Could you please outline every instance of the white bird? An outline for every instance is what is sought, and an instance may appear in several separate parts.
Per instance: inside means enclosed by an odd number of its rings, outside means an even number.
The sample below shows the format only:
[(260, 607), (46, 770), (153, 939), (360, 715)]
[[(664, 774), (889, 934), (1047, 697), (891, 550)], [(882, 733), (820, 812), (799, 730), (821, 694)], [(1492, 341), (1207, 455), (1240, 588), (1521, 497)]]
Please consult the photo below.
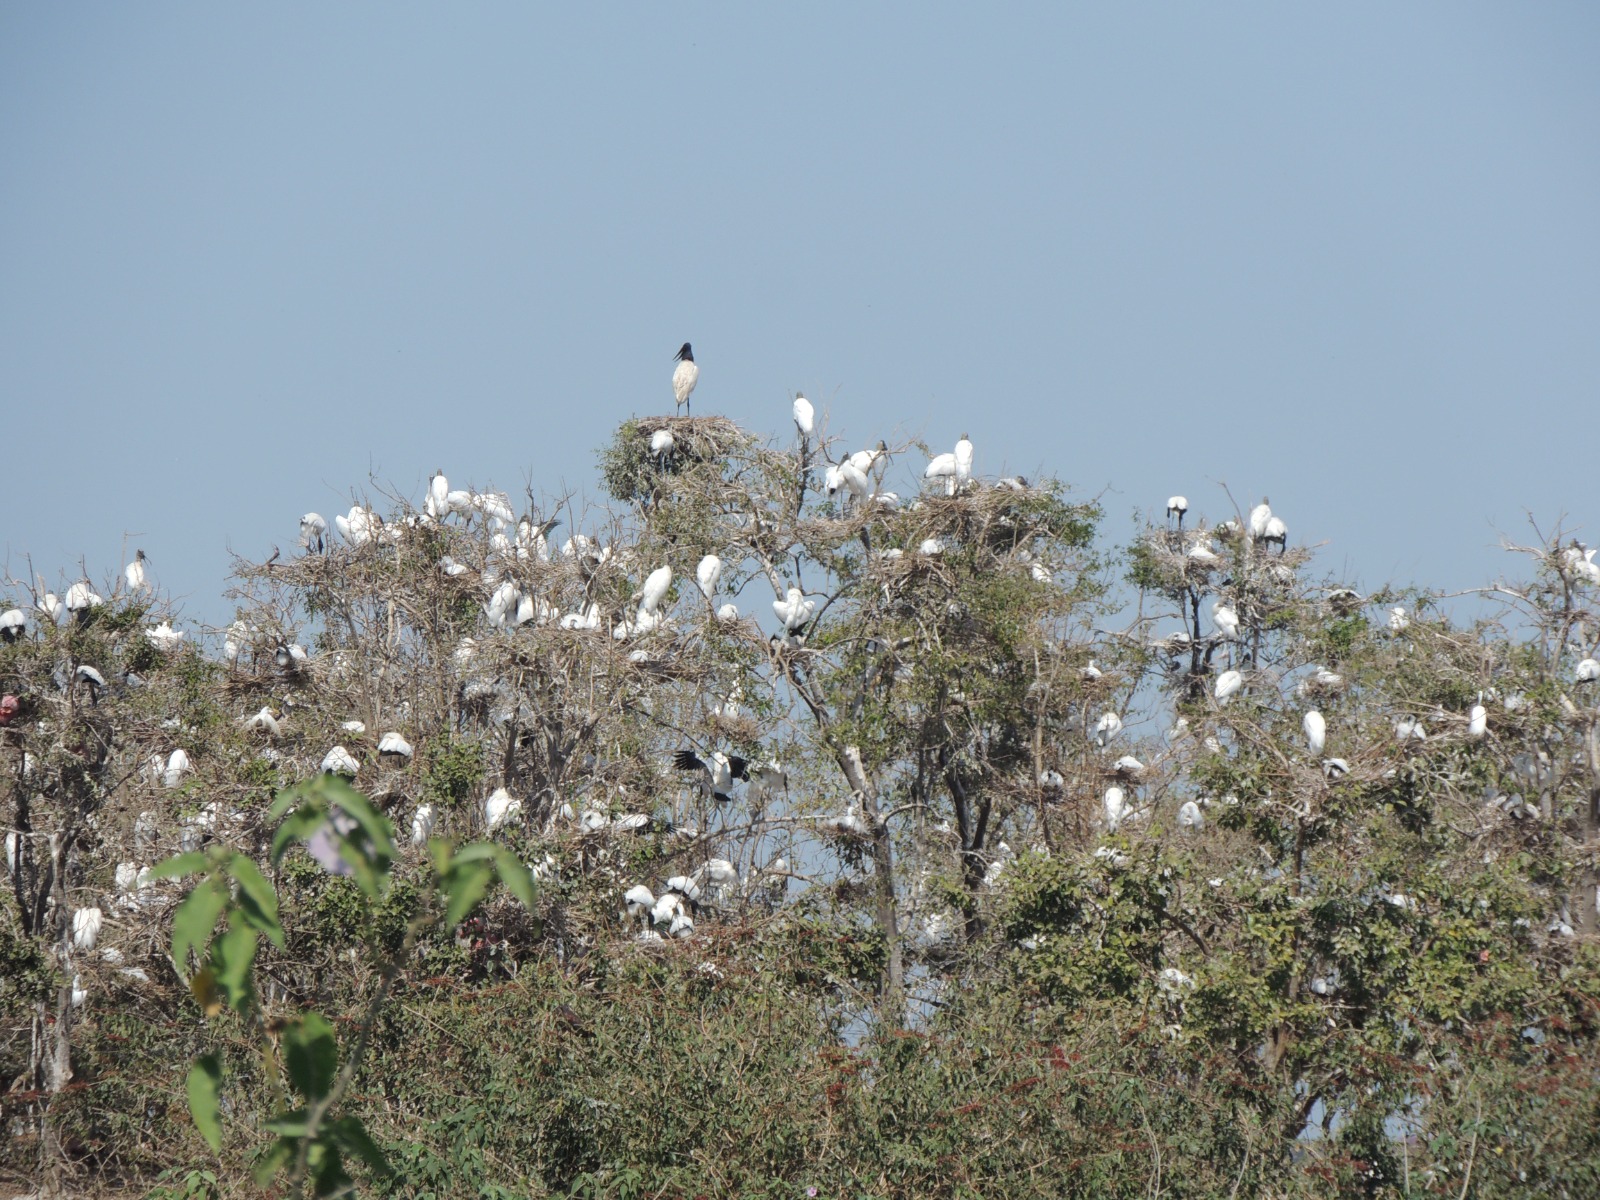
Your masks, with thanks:
[(157, 625), (145, 628), (145, 637), (158, 649), (165, 653), (170, 653), (180, 646), (185, 635), (183, 631), (174, 630), (169, 620), (164, 620)]
[(670, 588), (673, 576), (670, 566), (662, 566), (652, 571), (647, 578), (640, 593), (640, 612), (654, 615), (660, 602)]
[(624, 895), (624, 899), (627, 915), (636, 919), (643, 918), (653, 910), (657, 899), (646, 885), (639, 884), (629, 889)]
[(323, 554), (327, 544), (328, 525), (326, 520), (317, 512), (307, 512), (299, 520), (299, 541), (301, 546), (312, 553)]
[(1409, 627), (1410, 622), (1406, 609), (1402, 606), (1396, 606), (1390, 609), (1388, 621), (1388, 627), (1393, 632), (1402, 632)]
[(72, 921), (73, 945), (75, 949), (87, 952), (94, 948), (103, 924), (103, 912), (98, 906), (77, 909), (73, 914)]
[(719, 607), (717, 611), (717, 618), (720, 622), (727, 623), (738, 622), (739, 614), (736, 604), (729, 602)]
[(388, 731), (381, 735), (377, 748), (380, 755), (390, 755), (409, 760), (413, 755), (413, 747), (398, 731)]
[(376, 513), (359, 505), (353, 505), (347, 515), (336, 515), (335, 524), (342, 538), (353, 547), (360, 547), (373, 540), (381, 530), (381, 520)]
[(830, 500), (845, 484), (842, 467), (837, 464), (829, 464), (825, 470), (824, 479), (824, 488), (825, 494)]
[(736, 886), (739, 882), (739, 875), (737, 869), (731, 861), (724, 859), (715, 858), (707, 860), (705, 867), (705, 872), (711, 883), (720, 887)]
[(1230, 669), (1221, 673), (1216, 680), (1214, 691), (1216, 699), (1223, 702), (1227, 700), (1241, 689), (1243, 682), (1242, 674), (1238, 670)]
[(930, 537), (923, 540), (919, 547), (919, 553), (925, 556), (934, 557), (942, 554), (945, 549), (943, 541), (935, 537)]
[(847, 460), (838, 465), (839, 477), (855, 499), (867, 499), (871, 489), (871, 483), (866, 473), (852, 461)]
[(67, 619), (69, 614), (60, 599), (52, 592), (47, 592), (35, 603), (36, 610), (49, 618), (52, 623), (60, 625)]
[(1306, 713), (1303, 719), (1303, 730), (1307, 740), (1309, 750), (1311, 754), (1320, 756), (1323, 752), (1326, 742), (1326, 722), (1319, 710), (1311, 710)]
[(80, 664), (74, 674), (75, 679), (90, 685), (95, 696), (107, 686), (103, 675), (95, 668), (87, 664)]
[(804, 626), (814, 614), (816, 605), (815, 601), (806, 599), (803, 592), (797, 587), (790, 586), (788, 590), (786, 599), (773, 601), (773, 610), (783, 625), (786, 632), (792, 633)]
[(698, 902), (702, 894), (702, 889), (695, 879), (685, 875), (678, 875), (670, 878), (666, 881), (666, 887), (668, 892), (677, 894), (692, 903)]
[(341, 745), (335, 745), (326, 754), (320, 765), (321, 773), (353, 777), (359, 772), (359, 763), (349, 751)]
[(495, 790), (487, 799), (485, 803), (486, 824), (489, 832), (493, 833), (508, 821), (520, 816), (522, 809), (522, 803), (520, 799), (513, 798), (504, 786)]
[(1116, 833), (1120, 825), (1128, 816), (1128, 809), (1123, 789), (1113, 785), (1105, 791), (1103, 798), (1103, 809), (1108, 831)]
[(1269, 518), (1260, 539), (1264, 543), (1276, 542), (1282, 551), (1286, 550), (1287, 527), (1282, 519), (1275, 515)]
[(696, 579), (700, 589), (708, 601), (714, 596), (722, 570), (722, 560), (716, 554), (707, 554), (699, 562), (696, 569)]
[(953, 495), (956, 487), (957, 463), (954, 453), (942, 453), (932, 458), (924, 474), (924, 480), (942, 478), (946, 481), (946, 493)]
[(64, 601), (66, 612), (82, 620), (92, 608), (101, 606), (104, 602), (102, 597), (95, 593), (87, 580), (81, 580), (68, 588)]
[(19, 608), (11, 608), (0, 614), (0, 639), (7, 644), (14, 644), (25, 634), (26, 620), (24, 613)]
[(1157, 979), (1157, 986), (1163, 992), (1169, 995), (1175, 995), (1184, 988), (1194, 988), (1193, 978), (1175, 967), (1167, 967), (1160, 972)]
[(688, 410), (690, 397), (698, 382), (699, 369), (694, 359), (690, 342), (685, 342), (674, 357), (677, 364), (672, 377), (672, 384), (677, 407)]
[(416, 845), (422, 845), (432, 836), (436, 823), (436, 814), (434, 806), (430, 804), (422, 804), (416, 811), (411, 822), (411, 844)]
[(1118, 714), (1108, 711), (1099, 718), (1092, 734), (1098, 746), (1105, 746), (1119, 734), (1123, 727), (1123, 722)]
[(240, 722), (242, 728), (248, 732), (264, 732), (273, 738), (281, 735), (281, 727), (279, 721), (268, 706), (264, 706), (259, 712), (245, 717)]
[(651, 437), (650, 446), (651, 453), (661, 457), (669, 456), (675, 447), (675, 440), (673, 435), (669, 430), (661, 429), (654, 432)]
[(1240, 624), (1239, 615), (1235, 609), (1219, 600), (1212, 605), (1212, 618), (1217, 629), (1227, 640), (1237, 640)]
[(797, 393), (792, 408), (793, 418), (797, 428), (802, 437), (809, 437), (814, 431), (814, 409), (812, 404), (803, 394)]
[(130, 594), (136, 594), (148, 588), (145, 566), (146, 556), (142, 549), (138, 549), (134, 560), (128, 563), (124, 572), (124, 577)]
[(964, 432), (954, 448), (955, 483), (959, 486), (967, 484), (971, 479), (974, 454), (973, 444), (968, 440), (968, 435)]
[(73, 978), (70, 996), (71, 1007), (81, 1007), (86, 1001), (88, 993), (82, 984), (81, 975), (75, 974)]
[(1411, 718), (1402, 718), (1395, 724), (1395, 731), (1397, 739), (1404, 742), (1411, 740), (1424, 741), (1427, 735), (1423, 724), (1418, 720)]
[(182, 748), (174, 750), (168, 758), (162, 772), (162, 785), (169, 789), (176, 789), (186, 776), (193, 772), (189, 757)]
[(1467, 737), (1475, 739), (1481, 738), (1486, 735), (1487, 727), (1487, 708), (1481, 704), (1476, 704), (1470, 709), (1467, 731)]
[(1178, 527), (1181, 531), (1183, 521), (1188, 508), (1188, 502), (1185, 496), (1175, 495), (1168, 498), (1166, 509), (1166, 515), (1169, 520), (1176, 514)]
[(669, 926), (669, 937), (686, 938), (693, 936), (694, 924), (692, 917), (687, 912), (680, 912), (673, 916)]
[(1219, 558), (1208, 539), (1196, 543), (1187, 550), (1186, 557), (1202, 564), (1215, 563)]
[(1204, 827), (1205, 819), (1198, 803), (1192, 799), (1184, 802), (1180, 807), (1178, 813), (1178, 822), (1180, 827), (1193, 830), (1197, 832)]
[(720, 752), (711, 753), (709, 762), (700, 758), (691, 750), (680, 750), (674, 754), (673, 764), (676, 769), (686, 771), (700, 770), (706, 774), (705, 783), (715, 800), (726, 802), (732, 799), (728, 793), (734, 780), (741, 779), (748, 780), (748, 760), (737, 756), (729, 756)]
[(353, 719), (341, 723), (341, 730), (350, 733), (359, 735), (366, 733), (366, 727), (365, 723), (359, 720)]
[(1112, 771), (1120, 775), (1129, 776), (1136, 776), (1141, 775), (1145, 768), (1144, 764), (1133, 755), (1123, 755), (1112, 764)]
[(1266, 536), (1268, 523), (1272, 517), (1272, 513), (1268, 500), (1265, 496), (1262, 502), (1251, 510), (1248, 521), (1248, 529), (1252, 539), (1259, 540)]
[(1586, 657), (1577, 664), (1575, 671), (1575, 681), (1580, 683), (1600, 681), (1600, 662), (1591, 657)]
[(686, 911), (683, 896), (670, 891), (657, 898), (651, 910), (651, 921), (656, 924), (668, 924), (677, 916), (682, 914)]
[(427, 514), (437, 520), (442, 519), (450, 513), (451, 509), (449, 501), (450, 490), (447, 477), (440, 469), (430, 478), (427, 495), (424, 501), (424, 509)]

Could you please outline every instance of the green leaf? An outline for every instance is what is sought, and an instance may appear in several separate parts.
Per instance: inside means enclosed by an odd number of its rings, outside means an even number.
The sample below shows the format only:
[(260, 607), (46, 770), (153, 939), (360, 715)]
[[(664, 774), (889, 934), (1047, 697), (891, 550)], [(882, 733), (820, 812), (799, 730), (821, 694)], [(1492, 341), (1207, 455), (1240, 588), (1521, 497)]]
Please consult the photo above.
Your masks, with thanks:
[(229, 872), (239, 887), (239, 902), (245, 917), (259, 931), (266, 934), (278, 948), (283, 949), (286, 945), (278, 914), (278, 903), (274, 890), (253, 861), (241, 854), (235, 854), (229, 864)]
[(177, 909), (173, 919), (173, 958), (180, 972), (188, 972), (188, 954), (192, 950), (201, 955), (217, 920), (227, 901), (226, 891), (216, 879), (208, 879), (197, 886)]
[(368, 1133), (358, 1118), (348, 1116), (328, 1123), (328, 1132), (346, 1151), (358, 1158), (375, 1174), (385, 1179), (393, 1173), (381, 1149)]
[(393, 827), (386, 817), (376, 810), (365, 796), (338, 776), (324, 775), (313, 783), (321, 797), (332, 806), (337, 806), (353, 818), (370, 843), (376, 865), (381, 869), (394, 857)]
[(200, 852), (189, 852), (173, 856), (150, 869), (147, 879), (180, 878), (205, 869), (207, 862), (206, 856)]
[(475, 907), (487, 889), (492, 877), (492, 869), (486, 865), (478, 863), (469, 863), (462, 865), (453, 865), (449, 873), (440, 883), (448, 897), (445, 920), (447, 927), (456, 925)]
[(222, 1137), (220, 1108), (221, 1069), (216, 1055), (206, 1055), (196, 1059), (187, 1076), (187, 1090), (190, 1112), (197, 1128), (214, 1152), (220, 1152)]
[(310, 1012), (285, 1027), (281, 1035), (288, 1076), (294, 1087), (309, 1100), (319, 1099), (327, 1094), (337, 1070), (338, 1052), (336, 1039), (331, 1025), (318, 1013)]
[(505, 847), (496, 846), (495, 864), (501, 880), (524, 907), (531, 911), (536, 908), (538, 888), (527, 866)]
[(298, 1147), (298, 1138), (293, 1136), (282, 1137), (267, 1150), (254, 1168), (254, 1176), (258, 1186), (266, 1187), (279, 1170), (290, 1165), (293, 1161)]
[(308, 1109), (299, 1109), (292, 1112), (280, 1115), (268, 1121), (265, 1126), (269, 1131), (290, 1138), (299, 1138), (306, 1135), (308, 1128)]
[(236, 910), (230, 917), (228, 929), (213, 943), (212, 956), (217, 982), (226, 994), (230, 1005), (238, 1012), (245, 1013), (254, 994), (252, 972), (259, 935), (257, 930), (249, 925), (243, 914)]
[(309, 803), (284, 819), (274, 834), (271, 851), (271, 858), (274, 865), (279, 864), (287, 850), (295, 843), (309, 838), (326, 819), (326, 811)]

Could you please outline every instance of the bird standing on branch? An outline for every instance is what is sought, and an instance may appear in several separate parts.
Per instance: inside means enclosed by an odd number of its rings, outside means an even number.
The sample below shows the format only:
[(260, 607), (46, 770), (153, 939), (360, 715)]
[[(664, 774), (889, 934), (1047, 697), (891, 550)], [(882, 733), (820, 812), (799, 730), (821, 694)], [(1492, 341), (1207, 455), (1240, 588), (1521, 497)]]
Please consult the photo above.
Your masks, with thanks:
[(678, 364), (673, 373), (672, 383), (677, 406), (689, 412), (689, 401), (698, 381), (699, 369), (694, 359), (690, 342), (685, 342), (675, 356), (675, 360)]

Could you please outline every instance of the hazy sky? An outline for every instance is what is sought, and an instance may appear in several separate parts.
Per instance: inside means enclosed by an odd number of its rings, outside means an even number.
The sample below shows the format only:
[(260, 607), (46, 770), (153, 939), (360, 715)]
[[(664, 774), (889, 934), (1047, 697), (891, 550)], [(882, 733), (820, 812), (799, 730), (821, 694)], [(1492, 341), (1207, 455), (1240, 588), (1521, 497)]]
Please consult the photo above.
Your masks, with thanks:
[(1468, 587), (1503, 569), (1496, 534), (1565, 513), (1600, 539), (1600, 8), (1590, 4), (931, 5), (73, 4), (0, 7), (0, 547), (11, 569), (110, 577), (137, 545), (191, 619), (223, 620), (228, 555), (291, 551), (302, 511), (341, 512), (371, 474), (414, 496), (437, 466), (461, 484), (598, 491), (594, 452), (626, 416), (671, 411), (671, 354), (692, 339), (703, 369), (694, 407), (787, 437), (792, 390), (803, 387), (854, 445), (918, 434), (942, 450), (970, 431), (981, 472), (1054, 473), (1106, 501), (1114, 541), (1175, 490), (1215, 518), (1227, 514), (1221, 481), (1243, 502), (1268, 492), (1296, 542), (1329, 543), (1321, 560), (1360, 581)]

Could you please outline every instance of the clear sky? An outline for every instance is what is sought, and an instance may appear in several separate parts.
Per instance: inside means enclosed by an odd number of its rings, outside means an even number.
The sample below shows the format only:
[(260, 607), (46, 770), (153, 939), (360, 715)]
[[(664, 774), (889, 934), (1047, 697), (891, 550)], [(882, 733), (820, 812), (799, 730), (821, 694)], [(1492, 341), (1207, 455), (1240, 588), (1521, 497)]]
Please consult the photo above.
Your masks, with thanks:
[(671, 411), (671, 354), (692, 339), (703, 370), (693, 409), (787, 435), (789, 396), (803, 387), (854, 445), (918, 434), (942, 450), (970, 431), (980, 472), (1050, 472), (1105, 500), (1115, 541), (1175, 490), (1219, 518), (1224, 480), (1243, 502), (1267, 492), (1292, 533), (1362, 582), (1468, 587), (1503, 569), (1497, 534), (1563, 514), (1600, 536), (1600, 6), (1447, 3), (1043, 5), (9, 4), (0, 11), (0, 547), (11, 569), (110, 577), (136, 545), (191, 619), (223, 621), (228, 553), (291, 552), (302, 511), (340, 512), (371, 474), (414, 497), (439, 466), (455, 484), (599, 492), (594, 452), (626, 416)]

